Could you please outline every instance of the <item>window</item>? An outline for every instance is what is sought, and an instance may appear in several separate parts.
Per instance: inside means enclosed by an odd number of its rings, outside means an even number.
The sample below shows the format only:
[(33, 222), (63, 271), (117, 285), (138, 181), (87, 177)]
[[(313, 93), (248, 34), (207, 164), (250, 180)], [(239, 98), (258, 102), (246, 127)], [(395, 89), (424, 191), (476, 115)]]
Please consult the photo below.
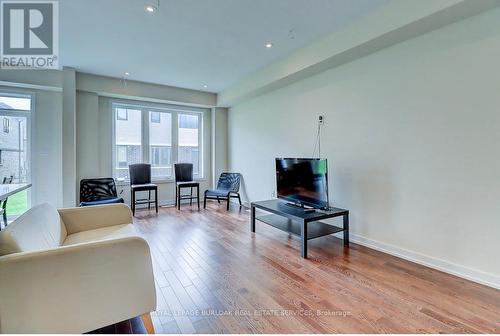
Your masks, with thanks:
[(196, 114), (179, 114), (178, 143), (178, 162), (191, 163), (193, 164), (193, 173), (196, 177), (200, 175), (200, 164), (199, 145), (200, 141), (199, 122), (200, 115)]
[(30, 112), (31, 110), (31, 97), (23, 97), (12, 95), (1, 95), (0, 98), (0, 109), (5, 110), (13, 110)]
[[(151, 164), (153, 168), (157, 168), (166, 167), (171, 168), (171, 147), (163, 146), (165, 147), (152, 146), (151, 149)], [(165, 176), (171, 176), (169, 174), (165, 174)]]
[(202, 151), (202, 109), (195, 109), (186, 112), (185, 108), (168, 105), (151, 107), (144, 106), (126, 105), (119, 103), (113, 103), (113, 109), (116, 116), (114, 128), (114, 177), (123, 181), (128, 180), (128, 166), (133, 163), (150, 162), (152, 167), (152, 180), (167, 180), (173, 178), (173, 162), (188, 162), (194, 165), (194, 178), (203, 178)]
[(151, 122), (152, 123), (161, 123), (161, 116), (160, 112), (150, 112)]
[[(116, 147), (115, 152), (115, 164), (114, 175), (117, 180), (128, 180), (128, 166), (131, 164), (143, 162), (142, 157), (142, 114), (141, 110), (135, 109), (130, 109), (116, 108), (115, 139), (115, 143)], [(127, 117), (126, 119), (122, 119), (123, 115)]]
[(128, 111), (125, 109), (117, 109), (116, 112), (116, 116), (117, 120), (127, 121), (128, 119)]
[(172, 177), (172, 162), (171, 158), (172, 138), (172, 114), (166, 112), (150, 111), (149, 113), (151, 122), (149, 126), (150, 161), (152, 166), (152, 179), (163, 179)]
[(188, 129), (198, 129), (198, 118), (194, 115), (179, 115), (179, 128)]
[(118, 168), (128, 168), (128, 164), (127, 166), (128, 159), (127, 146), (121, 145), (117, 145), (117, 156)]
[[(32, 96), (24, 94), (0, 93), (0, 183), (6, 178), (12, 177), (12, 183), (27, 183), (31, 181), (30, 168), (30, 125), (32, 102)], [(9, 197), (9, 201), (7, 204), (7, 213), (10, 218), (19, 216), (28, 209), (29, 203), (29, 192), (25, 191)]]

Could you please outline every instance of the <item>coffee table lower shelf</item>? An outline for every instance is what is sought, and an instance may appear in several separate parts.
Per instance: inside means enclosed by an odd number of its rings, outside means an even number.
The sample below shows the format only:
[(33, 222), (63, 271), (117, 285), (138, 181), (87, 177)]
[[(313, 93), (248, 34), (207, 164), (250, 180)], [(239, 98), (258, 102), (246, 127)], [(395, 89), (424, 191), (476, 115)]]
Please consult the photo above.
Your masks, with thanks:
[[(301, 256), (307, 259), (308, 242), (309, 240), (329, 235), (336, 233), (343, 232), (343, 236), (344, 246), (349, 247), (349, 210), (339, 208), (331, 207), (326, 210), (305, 211), (302, 209), (292, 206), (284, 201), (277, 199), (270, 200), (251, 202), (250, 231), (256, 233), (256, 221), (258, 221), (299, 237), (301, 244)], [(339, 227), (322, 222), (322, 221), (334, 218), (337, 217), (343, 217), (343, 228)], [(257, 209), (265, 212), (266, 214), (256, 213)]]
[[(282, 216), (273, 214), (268, 214), (266, 215), (256, 216), (256, 220), (263, 222), (269, 225), (286, 232), (301, 237), (301, 228), (302, 224)], [(309, 240), (344, 231), (344, 229), (336, 226), (323, 223), (319, 221), (307, 223), (307, 240)]]

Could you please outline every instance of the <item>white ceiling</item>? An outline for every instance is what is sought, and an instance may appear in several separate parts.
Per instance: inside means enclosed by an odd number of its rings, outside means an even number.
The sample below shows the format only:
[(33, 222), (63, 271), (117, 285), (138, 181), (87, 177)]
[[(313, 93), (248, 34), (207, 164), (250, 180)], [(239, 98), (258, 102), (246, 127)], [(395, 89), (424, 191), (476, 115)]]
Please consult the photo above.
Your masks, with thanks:
[[(60, 53), (62, 65), (75, 67), (78, 71), (123, 78), (125, 72), (130, 72), (130, 79), (194, 89), (219, 92), (237, 82), (266, 65), (323, 36), (336, 30), (384, 4), (387, 0), (160, 0), (160, 10), (153, 14), (147, 13), (144, 7), (151, 1), (145, 0), (60, 0)], [(268, 50), (264, 45), (269, 41), (275, 45)]]

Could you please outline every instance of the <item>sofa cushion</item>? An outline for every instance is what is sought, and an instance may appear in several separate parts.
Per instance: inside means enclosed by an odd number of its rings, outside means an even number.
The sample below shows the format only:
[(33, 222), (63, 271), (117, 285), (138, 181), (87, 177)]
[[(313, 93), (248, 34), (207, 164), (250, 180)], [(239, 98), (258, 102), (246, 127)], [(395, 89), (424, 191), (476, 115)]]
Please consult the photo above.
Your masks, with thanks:
[(114, 239), (131, 236), (137, 236), (137, 232), (132, 224), (120, 224), (122, 225), (117, 225), (100, 228), (76, 233), (68, 235), (64, 241), (62, 245), (64, 246), (90, 242), (94, 241)]
[(66, 229), (60, 218), (58, 211), (51, 205), (46, 203), (34, 207), (30, 209), (24, 214), (11, 223), (9, 226), (0, 232), (0, 256), (15, 253), (38, 250), (57, 247), (61, 245), (66, 238), (67, 234)]

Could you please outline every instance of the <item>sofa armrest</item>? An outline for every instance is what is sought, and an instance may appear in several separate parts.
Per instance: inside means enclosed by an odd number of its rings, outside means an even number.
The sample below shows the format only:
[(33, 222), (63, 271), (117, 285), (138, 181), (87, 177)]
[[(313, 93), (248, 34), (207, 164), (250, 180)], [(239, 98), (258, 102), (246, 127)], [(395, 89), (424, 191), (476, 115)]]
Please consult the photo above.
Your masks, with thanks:
[(0, 333), (83, 333), (155, 310), (156, 299), (151, 257), (149, 247), (146, 241), (140, 237), (132, 236), (119, 239), (93, 242), (39, 251), (18, 253), (0, 257)]
[(124, 204), (114, 204), (110, 205), (104, 205), (72, 208), (58, 209), (59, 213), (69, 235), (70, 234), (110, 226), (124, 224), (129, 224), (133, 223), (132, 213), (129, 207)]

